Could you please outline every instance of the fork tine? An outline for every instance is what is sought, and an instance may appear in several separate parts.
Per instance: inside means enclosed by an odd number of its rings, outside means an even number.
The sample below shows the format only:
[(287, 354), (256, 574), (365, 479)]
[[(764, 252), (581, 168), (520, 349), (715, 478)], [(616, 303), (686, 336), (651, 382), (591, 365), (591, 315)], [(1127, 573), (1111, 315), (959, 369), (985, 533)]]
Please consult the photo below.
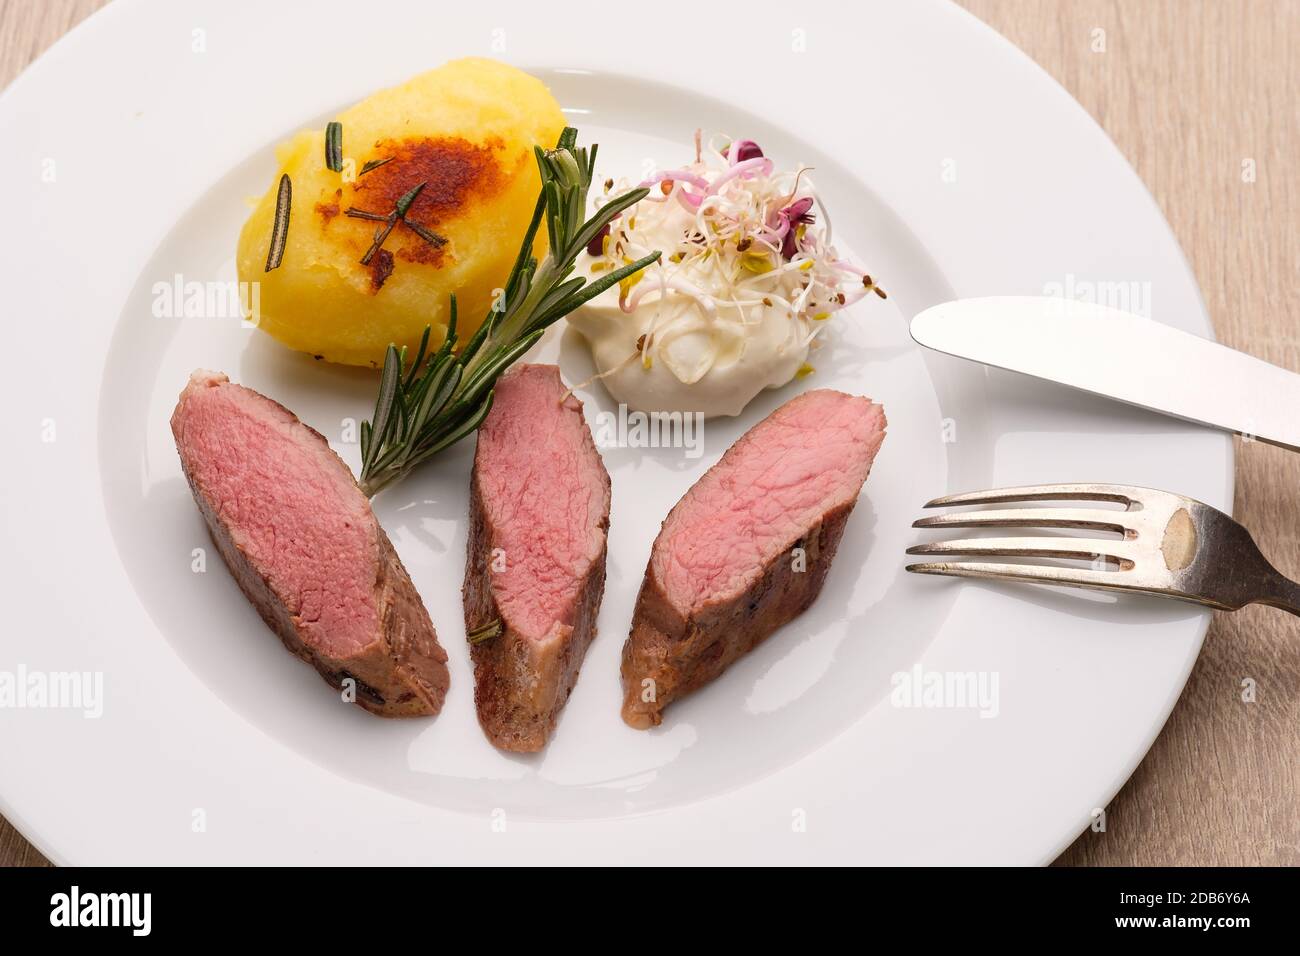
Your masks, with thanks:
[(1059, 484), (1024, 486), (955, 494), (936, 498), (926, 503), (925, 508), (959, 505), (990, 504), (1040, 500), (1091, 500), (1112, 501), (1130, 505), (1138, 499), (1133, 493), (1141, 490), (1130, 486), (1090, 483), (1066, 483)]
[(1095, 571), (1083, 569), (981, 562), (930, 562), (919, 564), (907, 565), (905, 570), (915, 573), (1026, 582), (1101, 590), (1132, 591), (1150, 590), (1137, 585), (1124, 571)]
[(1013, 527), (1072, 528), (1077, 529), (1107, 530), (1123, 533), (1125, 529), (1124, 519), (1127, 512), (1084, 509), (1035, 508), (980, 511), (953, 512), (928, 516), (914, 521), (913, 528)]
[(1128, 541), (1078, 538), (984, 538), (937, 541), (913, 546), (906, 549), (908, 555), (1010, 556), (1086, 559), (1102, 556), (1110, 558), (1126, 568), (1133, 566), (1133, 558)]

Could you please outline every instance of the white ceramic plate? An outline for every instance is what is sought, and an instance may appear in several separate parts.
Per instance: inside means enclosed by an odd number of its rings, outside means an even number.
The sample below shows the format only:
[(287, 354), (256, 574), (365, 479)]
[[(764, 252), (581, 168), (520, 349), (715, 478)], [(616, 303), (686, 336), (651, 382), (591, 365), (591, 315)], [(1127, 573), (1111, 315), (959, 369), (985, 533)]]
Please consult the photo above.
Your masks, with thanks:
[[(905, 331), (909, 316), (953, 295), (1130, 293), (1129, 306), (1196, 333), (1211, 334), (1194, 280), (1153, 201), (1101, 131), (1043, 72), (979, 22), (947, 3), (703, 5), (636, 18), (601, 4), (566, 4), (563, 17), (536, 3), (190, 4), (118, 1), (64, 38), (0, 98), (0, 159), (12, 225), (0, 238), (7, 297), (3, 576), (9, 616), (0, 641), (0, 671), (103, 673), (103, 716), (64, 709), (0, 708), (0, 810), (54, 861), (75, 863), (422, 862), (1047, 862), (1083, 829), (1134, 769), (1166, 718), (1200, 646), (1208, 615), (1183, 605), (916, 578), (901, 570), (919, 505), (945, 491), (1049, 480), (1102, 480), (1170, 487), (1226, 509), (1231, 503), (1230, 441), (1176, 422), (920, 353)], [(383, 722), (342, 703), (266, 631), (217, 559), (194, 574), (191, 551), (209, 545), (180, 473), (165, 419), (192, 367), (218, 368), (294, 408), (355, 466), (343, 419), (367, 416), (375, 378), (292, 354), (234, 320), (157, 318), (155, 282), (228, 280), (245, 197), (262, 192), (273, 172), (272, 144), (370, 92), (458, 55), (492, 55), (542, 75), (611, 175), (683, 160), (696, 125), (754, 138), (781, 161), (811, 163), (845, 245), (891, 293), (836, 318), (813, 380), (882, 400), (891, 429), (819, 603), (708, 689), (672, 707), (662, 729), (636, 733), (619, 722), (618, 658), (650, 543), (665, 511), (737, 435), (806, 383), (760, 397), (739, 421), (709, 423), (701, 458), (675, 450), (605, 449), (614, 489), (608, 583), (597, 638), (550, 749), (530, 759), (495, 752), (476, 727), (460, 607), (469, 441), (376, 504), (450, 652), (454, 686), (436, 721)], [(891, 676), (914, 670), (997, 675), (998, 711), (893, 707)], [(557, 330), (538, 349), (574, 382), (586, 377), (584, 352)], [(599, 386), (583, 391), (589, 417), (612, 406)]]

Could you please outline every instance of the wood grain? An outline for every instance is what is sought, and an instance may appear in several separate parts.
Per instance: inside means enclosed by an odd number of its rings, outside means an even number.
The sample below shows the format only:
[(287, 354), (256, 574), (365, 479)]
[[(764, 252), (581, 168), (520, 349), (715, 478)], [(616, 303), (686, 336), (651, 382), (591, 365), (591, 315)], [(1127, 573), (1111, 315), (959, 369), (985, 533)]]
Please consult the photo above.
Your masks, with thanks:
[[(1300, 372), (1300, 203), (1295, 164), (1300, 147), (1295, 91), (1300, 89), (1300, 63), (1293, 40), (1300, 35), (1300, 0), (1055, 0), (962, 0), (963, 5), (1023, 49), (1069, 90), (1108, 132), (1154, 194), (1192, 263), (1221, 341)], [(1253, 608), (1217, 617), (1186, 690), (1158, 741), (1107, 811), (1107, 830), (1082, 836), (1056, 862), (1063, 865), (1300, 864), (1300, 620), (1270, 609)], [(1300, 578), (1300, 456), (1258, 443), (1239, 443), (1235, 511), (1280, 569)], [(102, 0), (0, 0), (0, 86), (7, 85), (29, 62), (76, 23), (103, 4)], [(11, 827), (0, 819), (0, 865), (37, 865), (45, 860)], [(1242, 681), (1255, 681), (1256, 701), (1242, 701)], [(1253, 159), (1254, 182), (1243, 181), (1243, 163)], [(1104, 31), (1105, 51), (1097, 51), (1098, 30)]]
[(104, 5), (107, 0), (0, 0), (0, 88), (5, 87), (30, 63), (55, 41), (86, 17)]

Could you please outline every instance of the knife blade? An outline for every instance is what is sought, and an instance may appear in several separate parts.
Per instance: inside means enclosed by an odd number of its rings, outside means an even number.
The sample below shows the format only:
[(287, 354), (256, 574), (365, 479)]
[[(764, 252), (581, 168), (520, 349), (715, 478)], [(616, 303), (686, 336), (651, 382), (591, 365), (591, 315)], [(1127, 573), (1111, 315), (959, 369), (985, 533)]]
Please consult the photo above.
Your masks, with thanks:
[(1059, 297), (990, 297), (958, 300), (930, 307), (913, 318), (910, 331), (916, 343), (940, 352), (1054, 382), (1189, 421), (1203, 424), (1300, 451), (1300, 375), (1214, 342), (1120, 309)]

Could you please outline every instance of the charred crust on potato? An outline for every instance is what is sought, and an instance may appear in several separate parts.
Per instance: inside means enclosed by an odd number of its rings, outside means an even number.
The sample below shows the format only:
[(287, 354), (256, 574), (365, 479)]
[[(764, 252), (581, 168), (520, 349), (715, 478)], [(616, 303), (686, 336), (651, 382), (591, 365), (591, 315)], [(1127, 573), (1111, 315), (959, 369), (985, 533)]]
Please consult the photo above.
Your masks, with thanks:
[[(436, 229), (439, 223), (460, 217), (474, 206), (495, 196), (507, 183), (502, 168), (503, 141), (495, 136), (476, 143), (460, 137), (409, 137), (401, 139), (381, 139), (375, 145), (376, 155), (369, 161), (386, 160), (352, 185), (352, 197), (359, 206), (376, 210), (389, 209), (416, 184), (426, 184), (407, 212), (409, 217), (430, 229)], [(394, 255), (406, 261), (441, 266), (448, 247), (425, 242), (416, 235), (393, 235)]]

